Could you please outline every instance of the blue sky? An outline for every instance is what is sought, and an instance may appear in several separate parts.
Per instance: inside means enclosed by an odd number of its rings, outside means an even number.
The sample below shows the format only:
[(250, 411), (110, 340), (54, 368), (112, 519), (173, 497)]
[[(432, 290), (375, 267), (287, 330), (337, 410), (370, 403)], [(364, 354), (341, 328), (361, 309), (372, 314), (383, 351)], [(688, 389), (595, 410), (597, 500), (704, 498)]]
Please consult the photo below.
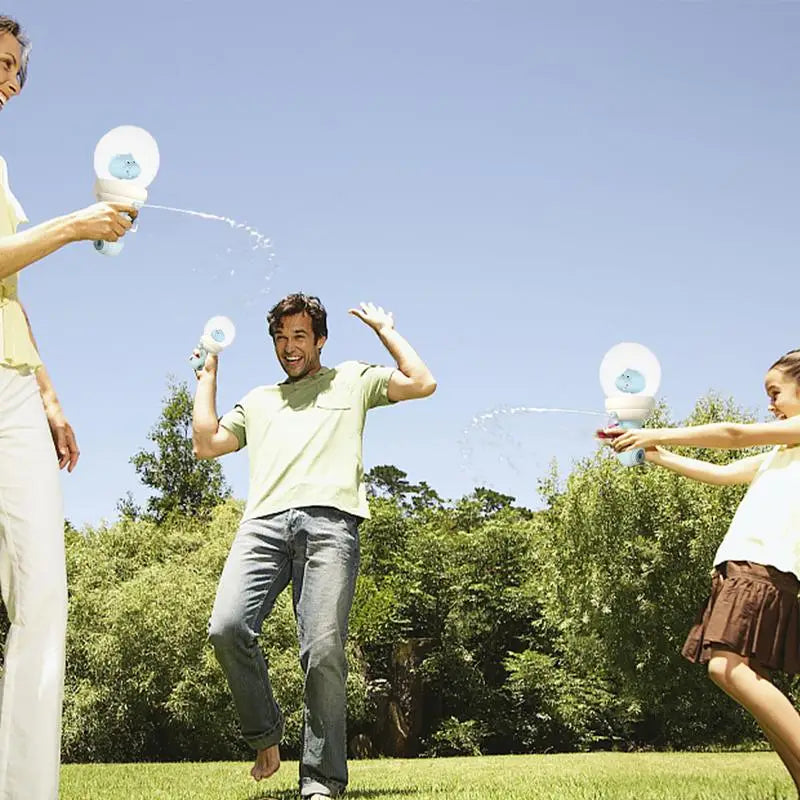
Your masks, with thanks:
[[(800, 130), (800, 5), (792, 3), (455, 1), (230, 2), (142, 0), (133, 6), (86, 0), (79, 5), (41, 0), (9, 0), (4, 10), (20, 18), (34, 42), (28, 87), (2, 114), (2, 144), (14, 190), (34, 223), (92, 202), (94, 144), (107, 130), (123, 123), (146, 127), (159, 142), (162, 169), (150, 188), (151, 202), (221, 215), (246, 223), (271, 239), (273, 249), (253, 248), (247, 233), (224, 224), (147, 208), (121, 256), (106, 260), (81, 242), (22, 272), (20, 286), (43, 356), (83, 450), (78, 470), (64, 478), (67, 517), (78, 524), (114, 518), (116, 501), (129, 489), (142, 496), (130, 459), (158, 417), (168, 374), (192, 379), (185, 360), (209, 315), (226, 314), (236, 321), (239, 337), (221, 364), (219, 410), (224, 411), (252, 386), (282, 378), (265, 333), (263, 315), (283, 294), (298, 290), (319, 294), (329, 311), (328, 365), (350, 358), (388, 362), (375, 335), (345, 311), (362, 299), (393, 309), (398, 328), (427, 360), (440, 385), (433, 398), (371, 413), (365, 439), (365, 466), (392, 462), (448, 497), (459, 497), (480, 481), (534, 505), (537, 479), (553, 456), (564, 464), (593, 450), (591, 418), (519, 414), (468, 437), (469, 459), (460, 444), (474, 416), (505, 405), (603, 409), (597, 371), (604, 351), (621, 340), (642, 341), (660, 357), (663, 374), (661, 395), (680, 417), (710, 388), (733, 397), (746, 408), (764, 410), (763, 372), (781, 353), (800, 344), (797, 320), (799, 228), (796, 221)], [(242, 453), (223, 459), (237, 496), (246, 492), (247, 458)]]

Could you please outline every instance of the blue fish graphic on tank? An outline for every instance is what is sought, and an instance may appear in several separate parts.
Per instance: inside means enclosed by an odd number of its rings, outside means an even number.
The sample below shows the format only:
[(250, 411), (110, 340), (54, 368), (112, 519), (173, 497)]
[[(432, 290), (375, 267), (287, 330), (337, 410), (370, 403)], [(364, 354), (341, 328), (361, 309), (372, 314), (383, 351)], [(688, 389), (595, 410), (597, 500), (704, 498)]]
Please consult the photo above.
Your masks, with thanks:
[(615, 380), (615, 385), (617, 389), (625, 393), (635, 394), (641, 392), (645, 389), (646, 383), (645, 377), (639, 371), (629, 368), (622, 372)]
[(109, 173), (115, 178), (122, 180), (135, 180), (141, 173), (141, 167), (131, 153), (125, 154), (118, 154), (113, 157), (109, 164)]

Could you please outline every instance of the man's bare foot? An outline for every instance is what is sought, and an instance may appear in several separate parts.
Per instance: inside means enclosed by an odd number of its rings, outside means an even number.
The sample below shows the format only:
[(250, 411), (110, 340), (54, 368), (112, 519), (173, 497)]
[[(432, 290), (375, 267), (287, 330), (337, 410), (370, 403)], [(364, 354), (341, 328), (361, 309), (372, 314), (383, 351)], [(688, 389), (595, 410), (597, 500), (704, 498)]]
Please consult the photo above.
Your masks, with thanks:
[(277, 772), (280, 766), (279, 746), (277, 744), (270, 747), (258, 750), (256, 760), (251, 772), (252, 777), (257, 781), (267, 778)]

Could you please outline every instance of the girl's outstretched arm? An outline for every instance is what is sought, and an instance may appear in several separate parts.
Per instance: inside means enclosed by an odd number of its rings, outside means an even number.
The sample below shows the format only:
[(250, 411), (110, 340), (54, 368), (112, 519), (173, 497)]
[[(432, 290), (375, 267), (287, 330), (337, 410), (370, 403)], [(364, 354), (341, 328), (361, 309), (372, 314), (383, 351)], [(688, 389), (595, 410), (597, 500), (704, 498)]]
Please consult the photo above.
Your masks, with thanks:
[(612, 445), (618, 452), (634, 448), (650, 448), (661, 445), (686, 446), (725, 449), (742, 449), (754, 446), (800, 445), (800, 416), (795, 416), (789, 419), (758, 423), (742, 423), (724, 422), (685, 427), (622, 430), (618, 428), (608, 429), (604, 432), (608, 438), (613, 437)]
[(657, 447), (646, 451), (646, 457), (649, 462), (669, 469), (688, 478), (709, 484), (720, 485), (749, 484), (755, 476), (767, 453), (763, 453), (748, 457), (723, 465), (713, 464), (700, 460), (677, 455), (667, 450)]

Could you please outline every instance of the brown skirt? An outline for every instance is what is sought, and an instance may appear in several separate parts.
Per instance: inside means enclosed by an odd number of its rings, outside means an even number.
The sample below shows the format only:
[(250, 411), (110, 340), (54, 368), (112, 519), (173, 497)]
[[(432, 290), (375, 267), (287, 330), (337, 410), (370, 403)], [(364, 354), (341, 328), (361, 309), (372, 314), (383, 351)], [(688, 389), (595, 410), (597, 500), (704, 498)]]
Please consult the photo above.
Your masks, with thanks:
[(728, 650), (750, 659), (768, 670), (780, 670), (790, 675), (800, 672), (800, 651), (798, 594), (800, 583), (792, 573), (780, 571), (772, 567), (744, 561), (724, 562), (713, 574), (711, 595), (699, 612), (682, 649), (682, 655), (692, 662), (708, 663), (711, 649)]

